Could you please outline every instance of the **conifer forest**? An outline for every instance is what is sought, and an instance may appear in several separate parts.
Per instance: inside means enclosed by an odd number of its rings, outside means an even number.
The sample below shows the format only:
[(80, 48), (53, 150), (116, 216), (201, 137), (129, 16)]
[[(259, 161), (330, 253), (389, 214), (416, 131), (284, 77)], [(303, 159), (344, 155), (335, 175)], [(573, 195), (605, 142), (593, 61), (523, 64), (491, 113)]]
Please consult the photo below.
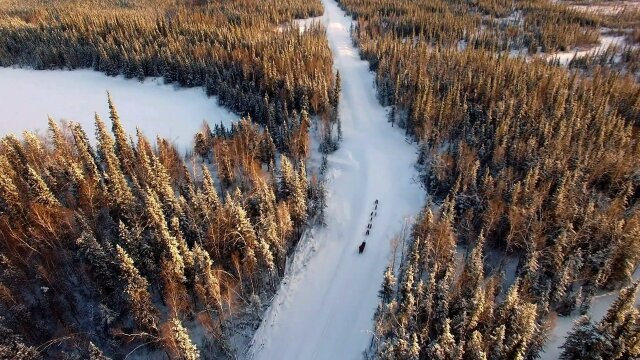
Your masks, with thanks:
[[(640, 17), (640, 0), (0, 0), (0, 359), (171, 359), (551, 360), (640, 360)], [(187, 119), (161, 117), (161, 106), (143, 105), (108, 79), (159, 104), (185, 106), (170, 94), (189, 88), (204, 94), (200, 101), (237, 115), (233, 120), (209, 113), (186, 139), (159, 136), (168, 125), (189, 128)], [(85, 83), (102, 97), (99, 105), (72, 93), (73, 82), (50, 81), (86, 71), (100, 75)], [(169, 85), (161, 97), (148, 89)], [(33, 119), (24, 110), (46, 108)], [(81, 108), (85, 116), (67, 115)]]

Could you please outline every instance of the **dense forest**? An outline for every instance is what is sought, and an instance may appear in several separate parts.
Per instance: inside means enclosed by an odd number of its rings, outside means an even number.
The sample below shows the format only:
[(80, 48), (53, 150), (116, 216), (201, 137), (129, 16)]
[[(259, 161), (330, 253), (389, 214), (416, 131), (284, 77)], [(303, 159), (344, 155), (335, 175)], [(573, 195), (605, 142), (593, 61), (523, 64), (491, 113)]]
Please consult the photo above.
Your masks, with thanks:
[(318, 126), (324, 153), (337, 149), (339, 122), (337, 110), (341, 79), (333, 74), (331, 56), (322, 26), (315, 26), (303, 33), (287, 22), (322, 13), (320, 2), (199, 1), (100, 1), (82, 2), (61, 0), (0, 3), (0, 66), (18, 65), (41, 69), (92, 68), (112, 76), (121, 75), (127, 78), (163, 77), (165, 82), (184, 87), (202, 86), (222, 104), (245, 117), (230, 128), (206, 125), (194, 138), (194, 148), (185, 157), (167, 140), (149, 141), (140, 131), (133, 137), (125, 132), (115, 106), (109, 97), (111, 127), (96, 115), (96, 145), (78, 124), (59, 124), (51, 118), (46, 138), (27, 131), (19, 138), (10, 134), (0, 141), (0, 330), (0, 358), (15, 359), (56, 358), (61, 359), (100, 359), (159, 354), (177, 359), (235, 357), (237, 351), (229, 341), (246, 326), (249, 335), (283, 274), (287, 256), (308, 226), (323, 223), (324, 192), (319, 173), (306, 171), (311, 126)]
[[(171, 144), (159, 137), (154, 144), (138, 131), (135, 143), (124, 131), (115, 106), (109, 100), (111, 129), (96, 115), (96, 148), (91, 145), (84, 130), (77, 123), (63, 128), (50, 118), (47, 139), (26, 131), (22, 139), (10, 135), (2, 139), (0, 147), (0, 232), (1, 238), (0, 305), (2, 336), (0, 358), (121, 358), (140, 347), (166, 352), (173, 358), (198, 359), (198, 348), (203, 349), (202, 357), (232, 356), (227, 328), (228, 320), (246, 314), (258, 314), (264, 299), (274, 291), (284, 270), (286, 256), (308, 223), (314, 222), (322, 201), (321, 188), (316, 178), (308, 182), (303, 153), (295, 161), (284, 155), (278, 156), (271, 135), (245, 119), (230, 128), (208, 133), (208, 157), (185, 161)], [(200, 329), (201, 334), (189, 336), (185, 327)]]
[(163, 77), (165, 82), (185, 87), (203, 86), (208, 95), (217, 95), (220, 104), (268, 128), (278, 149), (285, 150), (286, 123), (304, 108), (312, 114), (321, 115), (326, 141), (335, 147), (337, 135), (331, 112), (332, 91), (334, 84), (331, 55), (323, 28), (318, 25), (302, 33), (295, 26), (282, 26), (294, 19), (322, 14), (321, 2), (295, 0), (264, 3), (256, 0), (228, 1), (114, 1), (82, 2), (83, 6), (72, 0), (34, 1), (0, 4), (0, 66), (20, 65), (40, 69), (66, 69), (91, 68), (113, 76), (121, 74), (128, 78)]
[(583, 58), (573, 60), (572, 67), (592, 70), (599, 67), (639, 76), (640, 60), (638, 49), (632, 45), (637, 44), (640, 31), (640, 7), (624, 8), (615, 13), (598, 13), (580, 10), (561, 4), (541, 0), (501, 1), (453, 1), (441, 0), (426, 2), (422, 1), (348, 0), (340, 2), (345, 5), (345, 10), (358, 20), (358, 33), (369, 38), (412, 39), (417, 42), (438, 47), (450, 47), (482, 49), (494, 52), (504, 52), (514, 56), (550, 55), (560, 51), (570, 52), (598, 44), (600, 36), (604, 34), (625, 36), (625, 42)]
[[(200, 0), (100, 0), (80, 2), (73, 0), (0, 1), (0, 65), (50, 69), (90, 68), (112, 76), (141, 79), (158, 77), (182, 87), (200, 87), (243, 118), (232, 126), (206, 125), (194, 137), (193, 150), (184, 155), (165, 139), (150, 140), (140, 131), (127, 135), (111, 97), (109, 123), (95, 115), (95, 144), (80, 125), (49, 120), (46, 137), (29, 131), (0, 140), (0, 359), (101, 359), (146, 356), (175, 359), (236, 358), (236, 338), (250, 335), (284, 275), (288, 257), (309, 226), (324, 224), (326, 154), (336, 150), (341, 137), (339, 109), (340, 74), (334, 72), (325, 29), (318, 23), (301, 32), (292, 21), (322, 14), (320, 1)], [(561, 348), (561, 359), (632, 359), (640, 357), (640, 310), (636, 305), (640, 248), (640, 10), (633, 6), (614, 12), (583, 11), (576, 2), (537, 0), (338, 0), (341, 7), (357, 20), (350, 32), (362, 58), (369, 62), (380, 102), (389, 107), (388, 122), (418, 144), (417, 170), (429, 199), (383, 276), (371, 345), (365, 354), (371, 358), (403, 360), (459, 360), (538, 359), (558, 316), (580, 316)], [(562, 64), (554, 55), (597, 46), (605, 36), (624, 37), (624, 42)], [(620, 291), (603, 319), (591, 319), (591, 304), (601, 291)], [(319, 149), (324, 155), (320, 169), (307, 170), (313, 127), (319, 131)]]
[[(380, 101), (392, 107), (388, 121), (399, 125), (421, 145), (418, 162), (424, 186), (438, 207), (428, 204), (412, 232), (410, 249), (400, 265), (388, 268), (381, 292), (372, 352), (384, 359), (538, 359), (555, 315), (565, 316), (575, 312), (588, 315), (591, 298), (601, 289), (617, 289), (630, 283), (640, 259), (640, 161), (640, 140), (637, 132), (640, 116), (640, 88), (633, 73), (593, 66), (582, 72), (570, 71), (540, 59), (509, 56), (504, 50), (541, 47), (542, 52), (597, 41), (597, 29), (606, 19), (559, 5), (535, 1), (502, 2), (414, 1), (410, 2), (341, 0), (340, 4), (358, 20), (352, 31), (354, 41), (374, 69)], [(639, 357), (640, 314), (634, 306), (636, 282), (620, 298), (601, 322), (594, 324), (587, 317), (579, 321), (564, 347), (563, 359), (625, 359)], [(518, 15), (517, 29), (487, 26)], [(508, 261), (517, 261), (515, 274), (505, 273)]]

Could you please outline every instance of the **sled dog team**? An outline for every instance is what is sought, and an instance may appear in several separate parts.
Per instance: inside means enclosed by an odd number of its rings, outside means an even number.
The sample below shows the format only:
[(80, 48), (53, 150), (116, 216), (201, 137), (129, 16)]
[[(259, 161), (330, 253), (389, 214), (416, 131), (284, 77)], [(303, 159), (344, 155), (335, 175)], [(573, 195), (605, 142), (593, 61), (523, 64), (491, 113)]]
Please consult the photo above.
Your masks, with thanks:
[[(378, 199), (376, 199), (374, 203), (374, 208), (372, 212), (370, 214), (370, 219), (366, 229), (365, 236), (368, 236), (372, 227), (372, 222), (374, 217), (377, 216)], [(359, 245), (358, 250), (361, 255), (364, 251), (366, 244), (366, 240)]]

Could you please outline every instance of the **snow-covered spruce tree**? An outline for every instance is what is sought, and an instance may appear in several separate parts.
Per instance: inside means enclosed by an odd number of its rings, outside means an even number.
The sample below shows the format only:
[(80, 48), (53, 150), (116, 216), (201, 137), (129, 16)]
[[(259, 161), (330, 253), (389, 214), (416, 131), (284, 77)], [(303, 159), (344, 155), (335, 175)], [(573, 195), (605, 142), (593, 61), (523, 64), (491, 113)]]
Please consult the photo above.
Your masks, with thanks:
[(270, 168), (271, 164), (275, 162), (276, 156), (276, 147), (274, 142), (268, 129), (265, 129), (260, 142), (259, 153), (259, 158), (261, 162), (265, 164)]
[(115, 152), (119, 160), (125, 174), (130, 175), (132, 174), (135, 158), (133, 150), (129, 143), (127, 136), (116, 108), (110, 95), (107, 91), (107, 96), (109, 111), (109, 116), (112, 123), (112, 130), (115, 140)]
[(175, 217), (180, 217), (182, 210), (179, 205), (172, 185), (171, 178), (166, 168), (155, 154), (151, 154), (151, 167), (153, 175), (148, 182), (158, 195), (162, 203), (163, 209), (168, 218)]
[(119, 245), (116, 245), (116, 251), (117, 259), (120, 270), (120, 278), (123, 283), (123, 294), (135, 321), (140, 329), (153, 333), (158, 331), (159, 314), (157, 310), (153, 305), (149, 289), (149, 285), (146, 279), (142, 277), (129, 256)]
[(459, 324), (464, 328), (463, 332), (468, 333), (476, 328), (484, 310), (485, 300), (485, 294), (482, 285), (485, 277), (484, 272), (484, 261), (483, 257), (485, 241), (484, 234), (481, 233), (466, 263), (459, 281), (461, 287), (458, 299), (453, 302), (454, 311), (465, 314), (467, 318), (464, 324)]
[(184, 264), (185, 271), (185, 275), (186, 279), (190, 279), (193, 276), (189, 276), (193, 271), (194, 265), (194, 261), (193, 254), (188, 245), (184, 237), (180, 226), (180, 222), (177, 217), (173, 217), (170, 222), (170, 233), (175, 240), (176, 245), (183, 260)]
[(195, 135), (194, 142), (194, 152), (204, 160), (208, 162), (210, 160), (210, 156), (211, 148), (208, 142), (208, 133), (202, 132), (204, 131), (200, 131)]
[(52, 139), (55, 151), (60, 154), (68, 154), (69, 149), (68, 144), (62, 132), (55, 121), (50, 117), (48, 117), (48, 130)]
[(272, 260), (277, 271), (282, 271), (286, 259), (285, 248), (286, 245), (285, 240), (280, 237), (274, 213), (268, 213), (262, 217), (258, 230), (258, 235), (268, 246), (272, 254)]
[(560, 360), (599, 360), (604, 359), (604, 354), (605, 348), (609, 347), (609, 340), (601, 334), (599, 330), (589, 317), (585, 315), (579, 318), (575, 323), (572, 329), (568, 334), (565, 343), (561, 346), (562, 352), (560, 355)]
[(438, 336), (436, 340), (429, 345), (426, 350), (427, 358), (435, 360), (457, 360), (458, 346), (452, 333), (451, 334), (450, 319), (445, 319), (442, 331)]
[(152, 231), (153, 240), (156, 245), (156, 256), (160, 259), (160, 278), (162, 281), (164, 299), (171, 311), (180, 313), (186, 311), (189, 306), (188, 298), (185, 287), (186, 278), (185, 275), (185, 261), (176, 238), (172, 236), (170, 232), (157, 196), (153, 190), (147, 189), (145, 202), (147, 215), (149, 220)]
[(383, 283), (381, 288), (379, 292), (379, 296), (382, 302), (386, 304), (390, 301), (394, 293), (395, 293), (396, 281), (391, 265), (388, 265), (385, 271), (384, 276)]
[(8, 214), (10, 217), (15, 218), (19, 215), (21, 209), (20, 196), (19, 192), (10, 175), (12, 171), (8, 162), (4, 158), (0, 158), (0, 213)]
[(113, 302), (118, 301), (115, 297), (115, 291), (118, 287), (118, 270), (115, 261), (110, 255), (108, 251), (97, 241), (94, 235), (85, 229), (76, 241), (78, 249), (77, 255), (80, 259), (90, 270), (91, 276), (104, 296), (110, 296), (109, 300)]
[(449, 311), (451, 296), (450, 290), (451, 288), (454, 274), (453, 273), (454, 270), (450, 264), (446, 269), (444, 275), (437, 282), (436, 288), (438, 289), (434, 298), (434, 309), (432, 315), (432, 326), (436, 333), (440, 333), (444, 331), (445, 322), (450, 325), (449, 315)]
[(29, 165), (27, 165), (26, 184), (27, 182), (30, 198), (35, 202), (43, 205), (52, 206), (60, 206), (60, 204), (51, 191), (48, 186), (39, 174)]
[(405, 272), (400, 287), (400, 306), (399, 321), (401, 326), (409, 330), (415, 328), (416, 312), (416, 299), (414, 293), (415, 272), (415, 268), (412, 262), (410, 262), (408, 267)]
[(635, 300), (638, 289), (640, 285), (640, 281), (637, 281), (629, 286), (621, 290), (620, 293), (614, 302), (613, 302), (605, 315), (599, 323), (600, 327), (604, 329), (613, 328), (620, 325), (624, 322), (626, 315), (630, 312), (634, 310)]
[(25, 344), (23, 337), (3, 325), (4, 318), (0, 316), (0, 359), (23, 360), (33, 360), (41, 358), (41, 357), (36, 348)]
[[(44, 145), (40, 138), (36, 134), (31, 131), (23, 131), (23, 146), (27, 160), (34, 168), (38, 170), (42, 169), (42, 162), (45, 155), (45, 150)], [(59, 154), (55, 154), (55, 150), (54, 148), (53, 160), (59, 161)], [(53, 169), (48, 171), (53, 171)]]
[(510, 288), (504, 301), (497, 310), (497, 320), (499, 324), (504, 324), (506, 328), (504, 345), (506, 353), (510, 356), (524, 356), (527, 349), (536, 333), (538, 326), (536, 322), (536, 306), (523, 300), (520, 296), (518, 279)]
[(635, 305), (637, 292), (640, 285), (640, 281), (637, 281), (629, 286), (621, 290), (620, 294), (612, 304), (603, 318), (597, 325), (598, 329), (607, 341), (604, 343), (603, 358), (620, 359), (634, 358), (640, 356), (640, 311)]
[(307, 208), (307, 197), (308, 187), (306, 170), (303, 162), (301, 161), (299, 173), (294, 178), (292, 197), (290, 202), (291, 206), (293, 220), (300, 226), (306, 222), (308, 217)]
[(194, 262), (194, 279), (193, 281), (195, 293), (200, 303), (204, 309), (211, 310), (215, 310), (221, 322), (223, 316), (220, 289), (220, 284), (214, 271), (212, 261), (208, 253), (200, 245), (196, 243), (193, 248)]
[(465, 359), (472, 360), (486, 360), (488, 359), (487, 355), (485, 351), (485, 346), (482, 335), (476, 330), (474, 330), (469, 341), (466, 344), (465, 355)]
[(165, 336), (165, 344), (168, 350), (171, 355), (172, 359), (187, 360), (200, 360), (200, 351), (192, 342), (187, 331), (184, 327), (179, 319), (174, 317), (169, 320), (167, 325), (168, 327), (167, 333)]
[(210, 214), (217, 210), (220, 206), (220, 202), (216, 188), (208, 168), (204, 163), (201, 168), (203, 177), (202, 182), (202, 191), (204, 202), (207, 208), (207, 212)]
[(285, 199), (289, 199), (294, 193), (297, 181), (297, 176), (289, 158), (285, 155), (281, 155), (280, 160), (280, 171), (279, 182), (278, 187), (279, 197)]
[(125, 216), (133, 210), (132, 207), (134, 201), (132, 192), (126, 180), (115, 152), (115, 145), (113, 140), (107, 130), (104, 123), (97, 114), (95, 114), (96, 136), (98, 143), (98, 156), (104, 166), (106, 184), (110, 195), (108, 198), (121, 214)]
[(96, 160), (96, 156), (85, 132), (80, 125), (76, 123), (71, 123), (71, 129), (79, 159), (83, 167), (84, 171), (85, 177), (90, 180), (92, 185), (97, 186), (101, 192), (103, 188), (102, 178)]
[(215, 147), (214, 156), (218, 175), (222, 183), (225, 187), (229, 187), (233, 183), (235, 179), (234, 164), (232, 163), (232, 159), (230, 155), (230, 151), (226, 141), (221, 141), (219, 146)]

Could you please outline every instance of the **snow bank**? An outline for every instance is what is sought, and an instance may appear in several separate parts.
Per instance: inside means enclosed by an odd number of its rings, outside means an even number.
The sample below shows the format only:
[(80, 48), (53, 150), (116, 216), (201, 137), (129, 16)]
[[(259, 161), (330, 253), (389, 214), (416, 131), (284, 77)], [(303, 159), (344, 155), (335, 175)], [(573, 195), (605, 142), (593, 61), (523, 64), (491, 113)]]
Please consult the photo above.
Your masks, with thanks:
[[(335, 64), (342, 77), (340, 116), (342, 121), (343, 141), (339, 150), (328, 156), (327, 186), (328, 194), (327, 199), (326, 228), (314, 229), (301, 241), (279, 290), (254, 337), (248, 357), (258, 359), (360, 359), (371, 338), (374, 312), (378, 302), (377, 293), (381, 285), (383, 272), (390, 258), (390, 240), (400, 233), (406, 221), (419, 212), (425, 201), (424, 192), (413, 179), (417, 148), (405, 141), (404, 132), (388, 123), (385, 109), (377, 101), (373, 74), (369, 72), (367, 62), (360, 60), (358, 50), (353, 47), (349, 32), (351, 22), (332, 0), (324, 0), (325, 13), (320, 21), (325, 25)], [(380, 200), (376, 215), (373, 219), (370, 236), (364, 236), (376, 198)], [(357, 247), (365, 238), (367, 243), (364, 254), (358, 255)]]
[(106, 91), (110, 92), (125, 127), (129, 134), (135, 135), (135, 130), (138, 126), (149, 137), (154, 139), (156, 135), (166, 138), (185, 148), (190, 147), (195, 133), (200, 129), (203, 122), (228, 124), (239, 117), (216, 104), (216, 98), (208, 98), (202, 88), (183, 89), (163, 84), (161, 79), (148, 79), (144, 82), (117, 77), (109, 77), (101, 73), (90, 70), (60, 71), (43, 71), (15, 68), (0, 68), (0, 98), (2, 102), (0, 109), (0, 136), (12, 133), (18, 135), (25, 130), (38, 130), (43, 135), (46, 131), (48, 114), (57, 120), (61, 119), (80, 123), (93, 141), (94, 135), (94, 113), (98, 112), (104, 120), (108, 122), (108, 111)]

